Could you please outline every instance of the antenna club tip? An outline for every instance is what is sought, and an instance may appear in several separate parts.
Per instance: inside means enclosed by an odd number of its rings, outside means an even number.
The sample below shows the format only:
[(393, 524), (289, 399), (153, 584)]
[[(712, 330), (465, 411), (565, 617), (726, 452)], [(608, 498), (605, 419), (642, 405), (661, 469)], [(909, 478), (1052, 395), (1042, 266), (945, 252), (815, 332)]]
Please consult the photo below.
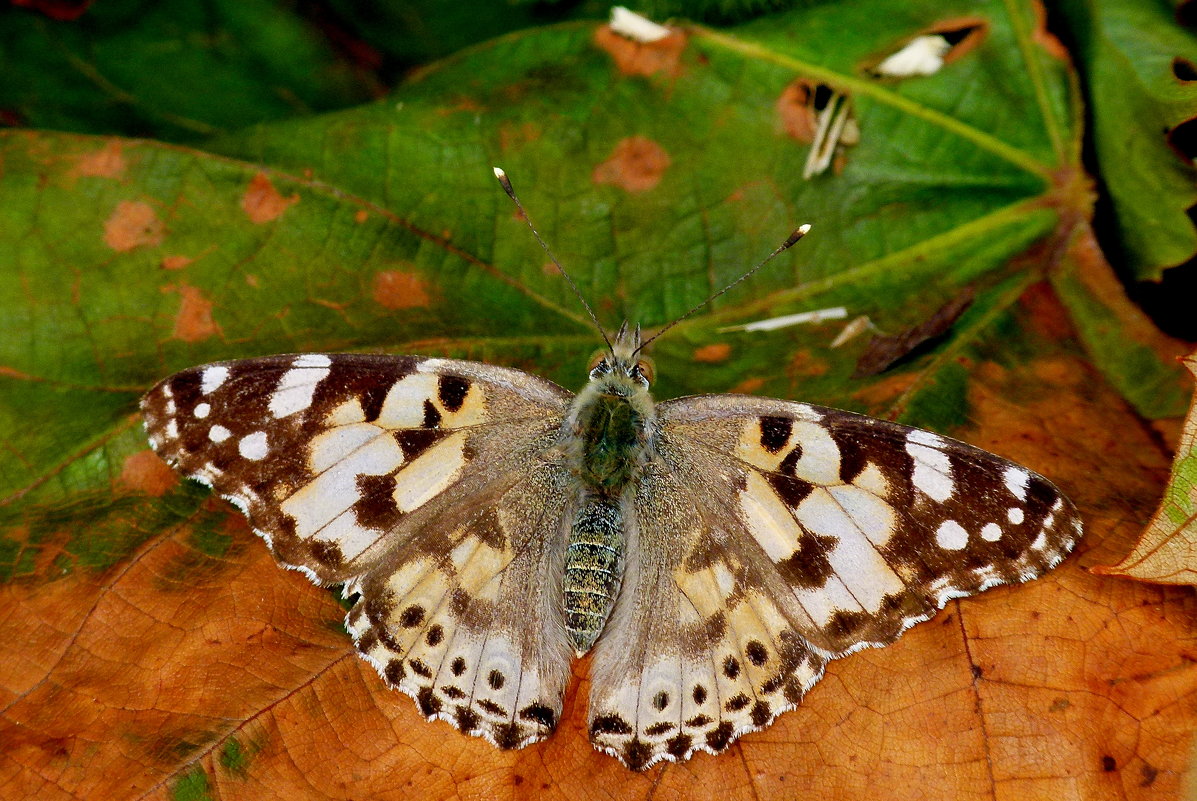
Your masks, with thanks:
[(779, 252), (787, 249), (804, 237), (811, 228), (811, 224), (803, 224), (793, 231), (789, 237), (779, 249)]
[(505, 172), (502, 168), (496, 166), (492, 168), (495, 176), (498, 180), (506, 193), (515, 201), (514, 191), (510, 181)]

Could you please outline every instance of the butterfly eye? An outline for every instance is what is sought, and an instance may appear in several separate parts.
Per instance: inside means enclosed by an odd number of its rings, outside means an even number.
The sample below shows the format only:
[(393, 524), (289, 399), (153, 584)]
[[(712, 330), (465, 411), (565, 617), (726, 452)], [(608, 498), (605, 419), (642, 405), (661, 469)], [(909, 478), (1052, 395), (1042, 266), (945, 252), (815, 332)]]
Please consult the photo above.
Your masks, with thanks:
[(607, 351), (599, 350), (592, 357), (588, 365), (588, 373), (594, 375), (594, 374), (603, 375), (610, 371), (610, 367), (607, 361)]
[(652, 384), (655, 379), (655, 365), (651, 360), (643, 358), (637, 361), (635, 368), (635, 374), (643, 378), (647, 384)]

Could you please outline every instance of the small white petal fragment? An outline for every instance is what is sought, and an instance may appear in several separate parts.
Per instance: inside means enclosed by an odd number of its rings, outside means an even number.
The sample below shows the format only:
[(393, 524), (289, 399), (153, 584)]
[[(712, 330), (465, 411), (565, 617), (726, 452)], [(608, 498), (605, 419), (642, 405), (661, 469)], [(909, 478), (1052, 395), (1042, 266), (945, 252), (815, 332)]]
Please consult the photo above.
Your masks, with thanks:
[(980, 534), (983, 539), (989, 542), (994, 542), (999, 540), (1002, 535), (1002, 530), (999, 525), (991, 522), (986, 524), (981, 530)]
[(968, 533), (956, 520), (945, 520), (938, 528), (935, 535), (937, 544), (942, 548), (948, 550), (960, 550), (968, 544)]
[(1008, 511), (1007, 515), (1010, 522), (1015, 525), (1019, 525), (1023, 523), (1024, 519), (1024, 513), (1022, 509), (1017, 507), (1010, 507)]
[(204, 369), (201, 378), (201, 392), (206, 395), (211, 393), (221, 386), (228, 377), (229, 373), (229, 369), (222, 365), (213, 365)]
[(944, 57), (952, 47), (943, 35), (934, 34), (916, 37), (905, 46), (882, 61), (874, 70), (876, 74), (886, 77), (907, 77), (932, 75), (939, 71), (944, 63)]
[(209, 439), (215, 443), (221, 443), (227, 440), (231, 435), (231, 431), (228, 429), (220, 425), (213, 425), (209, 431)]
[(255, 460), (259, 460), (263, 458), (267, 455), (268, 451), (267, 434), (262, 431), (258, 431), (243, 437), (238, 444), (239, 453), (246, 459)]
[(847, 315), (847, 308), (842, 306), (815, 310), (767, 319), (745, 324), (725, 327), (716, 330), (720, 333), (735, 331), (769, 331), (800, 324), (812, 324), (830, 320), (845, 319)]
[(622, 6), (615, 6), (611, 8), (610, 27), (612, 31), (624, 37), (640, 43), (649, 43), (661, 40), (669, 36), (671, 32), (669, 28), (658, 24)]
[(210, 412), (211, 406), (207, 403), (200, 403), (194, 408), (193, 413), (196, 418), (202, 419), (207, 417)]

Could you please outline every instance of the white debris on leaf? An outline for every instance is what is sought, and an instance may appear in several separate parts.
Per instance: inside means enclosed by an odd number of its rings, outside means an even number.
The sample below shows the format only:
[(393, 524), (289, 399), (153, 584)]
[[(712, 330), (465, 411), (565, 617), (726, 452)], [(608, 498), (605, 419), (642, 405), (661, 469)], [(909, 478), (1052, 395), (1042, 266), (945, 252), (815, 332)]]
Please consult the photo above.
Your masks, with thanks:
[(746, 324), (724, 327), (717, 330), (718, 334), (733, 331), (769, 331), (800, 324), (811, 324), (830, 320), (843, 319), (847, 317), (847, 307), (832, 307), (761, 320)]
[(944, 36), (936, 34), (917, 36), (905, 46), (882, 61), (874, 70), (877, 75), (888, 77), (907, 77), (932, 75), (939, 71), (944, 63), (944, 57), (952, 46)]
[(642, 43), (651, 43), (668, 37), (671, 33), (670, 29), (652, 21), (641, 15), (621, 6), (614, 6), (611, 10), (610, 21), (609, 25), (612, 31), (626, 38)]
[(833, 90), (832, 94), (825, 106), (818, 110), (815, 136), (803, 170), (803, 178), (807, 179), (825, 172), (831, 166), (837, 149), (842, 145), (855, 145), (859, 140), (859, 130), (852, 113), (850, 98), (843, 93)]
[(844, 326), (841, 331), (829, 345), (830, 348), (837, 348), (842, 346), (866, 331), (871, 330), (877, 330), (875, 326), (868, 316), (862, 315), (855, 318)]

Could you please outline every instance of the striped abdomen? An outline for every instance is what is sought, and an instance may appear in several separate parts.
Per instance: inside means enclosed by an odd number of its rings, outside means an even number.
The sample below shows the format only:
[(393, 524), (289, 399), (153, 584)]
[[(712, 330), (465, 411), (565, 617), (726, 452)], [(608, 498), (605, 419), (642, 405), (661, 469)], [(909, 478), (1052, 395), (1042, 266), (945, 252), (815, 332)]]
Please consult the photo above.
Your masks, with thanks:
[(567, 629), (577, 652), (581, 654), (589, 650), (600, 633), (611, 610), (620, 584), (623, 550), (623, 527), (622, 514), (618, 498), (586, 494), (572, 524), (567, 550), (563, 588), (564, 592)]

